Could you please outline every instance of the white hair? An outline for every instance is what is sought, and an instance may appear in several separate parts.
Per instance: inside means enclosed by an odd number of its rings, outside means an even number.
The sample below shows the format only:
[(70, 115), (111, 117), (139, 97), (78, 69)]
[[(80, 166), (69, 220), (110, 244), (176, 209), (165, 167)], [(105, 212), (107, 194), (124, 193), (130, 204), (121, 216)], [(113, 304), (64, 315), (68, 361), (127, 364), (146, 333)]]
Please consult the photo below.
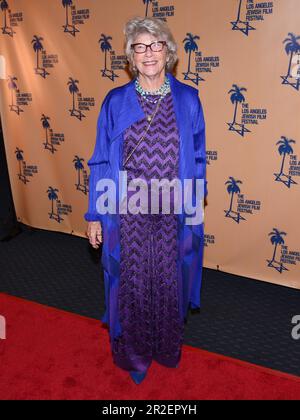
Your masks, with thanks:
[(157, 18), (149, 17), (145, 18), (141, 17), (134, 17), (129, 20), (125, 25), (124, 29), (125, 41), (124, 48), (129, 64), (129, 69), (133, 76), (137, 76), (137, 71), (134, 66), (133, 59), (133, 55), (134, 53), (131, 47), (138, 35), (145, 33), (149, 33), (155, 36), (159, 40), (166, 41), (167, 45), (167, 53), (166, 72), (172, 72), (173, 69), (178, 59), (177, 52), (177, 45), (171, 32), (169, 28), (166, 23), (162, 20)]

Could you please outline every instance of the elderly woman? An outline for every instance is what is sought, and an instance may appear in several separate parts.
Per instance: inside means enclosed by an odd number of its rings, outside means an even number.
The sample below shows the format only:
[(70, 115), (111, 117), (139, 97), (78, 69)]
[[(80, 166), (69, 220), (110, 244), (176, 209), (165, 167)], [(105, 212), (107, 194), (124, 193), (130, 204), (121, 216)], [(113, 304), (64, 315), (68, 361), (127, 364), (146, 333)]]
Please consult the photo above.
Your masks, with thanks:
[[(104, 272), (106, 310), (101, 320), (108, 325), (113, 360), (116, 365), (129, 372), (135, 383), (141, 383), (153, 359), (167, 367), (177, 367), (181, 357), (184, 329), (189, 309), (193, 312), (199, 310), (203, 252), (203, 219), (197, 224), (187, 222), (187, 213), (184, 208), (180, 213), (174, 210), (175, 199), (170, 198), (172, 211), (140, 212), (121, 211), (119, 206), (124, 197), (124, 185), (136, 179), (142, 179), (149, 185), (152, 179), (180, 180), (182, 186), (185, 179), (194, 180), (197, 187), (192, 187), (193, 204), (200, 184), (203, 195), (207, 194), (205, 142), (205, 125), (202, 106), (196, 89), (179, 81), (171, 73), (177, 59), (177, 46), (167, 25), (161, 20), (153, 18), (132, 18), (125, 26), (125, 49), (133, 79), (124, 85), (110, 90), (103, 101), (97, 123), (97, 134), (94, 152), (88, 163), (90, 170), (89, 208), (84, 217), (88, 222), (87, 235), (93, 248), (98, 248), (103, 239), (102, 255), (101, 260)], [(110, 205), (110, 212), (99, 211), (101, 191), (98, 181), (109, 178), (116, 187), (116, 207)], [(110, 199), (112, 194), (108, 193), (106, 199)], [(201, 200), (201, 213), (204, 207)], [(126, 170), (126, 182), (123, 175)]]

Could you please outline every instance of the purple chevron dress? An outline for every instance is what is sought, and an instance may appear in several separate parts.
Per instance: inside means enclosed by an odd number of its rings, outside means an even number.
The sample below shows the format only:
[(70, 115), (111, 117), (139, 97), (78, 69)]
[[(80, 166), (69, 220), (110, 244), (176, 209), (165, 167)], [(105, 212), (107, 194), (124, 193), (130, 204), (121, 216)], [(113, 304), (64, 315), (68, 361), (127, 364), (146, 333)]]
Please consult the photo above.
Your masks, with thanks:
[[(145, 372), (153, 360), (167, 367), (176, 367), (180, 360), (184, 331), (184, 325), (180, 319), (179, 310), (177, 274), (177, 215), (172, 212), (172, 199), (170, 214), (162, 214), (160, 205), (158, 214), (150, 214), (150, 200), (147, 214), (120, 214), (120, 278), (118, 298), (118, 307), (122, 333), (113, 341), (112, 350), (114, 363), (123, 369)], [(171, 91), (163, 99), (146, 137), (137, 147), (124, 167), (127, 172), (127, 182), (134, 178), (143, 178), (148, 184), (152, 178), (171, 180), (178, 177), (179, 163), (179, 138)], [(148, 124), (145, 118), (138, 121), (127, 129), (124, 137), (123, 162), (145, 131)], [(148, 102), (136, 91), (144, 112), (148, 115), (154, 111), (156, 103)], [(149, 95), (150, 100), (158, 99), (156, 95)]]

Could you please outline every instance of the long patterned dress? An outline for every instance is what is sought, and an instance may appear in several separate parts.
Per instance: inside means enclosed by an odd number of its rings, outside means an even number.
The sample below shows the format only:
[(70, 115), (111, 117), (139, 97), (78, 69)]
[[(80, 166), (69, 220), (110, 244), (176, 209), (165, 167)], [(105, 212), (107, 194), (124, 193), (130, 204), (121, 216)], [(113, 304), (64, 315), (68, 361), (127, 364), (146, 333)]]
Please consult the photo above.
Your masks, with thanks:
[[(113, 341), (112, 351), (114, 363), (123, 369), (146, 372), (153, 359), (167, 367), (177, 367), (181, 356), (181, 347), (183, 342), (184, 326), (180, 318), (179, 311), (177, 271), (177, 217), (172, 210), (172, 200), (170, 214), (162, 214), (160, 205), (158, 214), (150, 214), (151, 199), (149, 202), (149, 214), (120, 214), (120, 252), (121, 266), (118, 299), (119, 318), (123, 333)], [(127, 182), (134, 178), (143, 178), (149, 185), (152, 178), (171, 180), (178, 177), (179, 160), (179, 138), (171, 91), (163, 99), (146, 137), (137, 147), (123, 169), (127, 171)], [(145, 131), (148, 124), (145, 117), (132, 125), (125, 132), (124, 143), (123, 162)], [(136, 91), (144, 112), (148, 115), (154, 111), (156, 104), (147, 101)], [(152, 100), (158, 97), (150, 95)]]

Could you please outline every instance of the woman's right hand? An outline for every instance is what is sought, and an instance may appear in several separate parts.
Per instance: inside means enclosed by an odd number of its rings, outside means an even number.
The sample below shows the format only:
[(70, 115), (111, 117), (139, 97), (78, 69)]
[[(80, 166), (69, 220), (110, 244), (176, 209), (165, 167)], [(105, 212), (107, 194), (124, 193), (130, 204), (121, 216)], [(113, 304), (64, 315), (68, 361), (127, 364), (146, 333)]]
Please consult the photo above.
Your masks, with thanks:
[(102, 243), (102, 230), (101, 223), (97, 221), (93, 221), (88, 223), (88, 227), (87, 230), (86, 235), (89, 239), (90, 244), (94, 247), (92, 248), (98, 249), (100, 244)]

